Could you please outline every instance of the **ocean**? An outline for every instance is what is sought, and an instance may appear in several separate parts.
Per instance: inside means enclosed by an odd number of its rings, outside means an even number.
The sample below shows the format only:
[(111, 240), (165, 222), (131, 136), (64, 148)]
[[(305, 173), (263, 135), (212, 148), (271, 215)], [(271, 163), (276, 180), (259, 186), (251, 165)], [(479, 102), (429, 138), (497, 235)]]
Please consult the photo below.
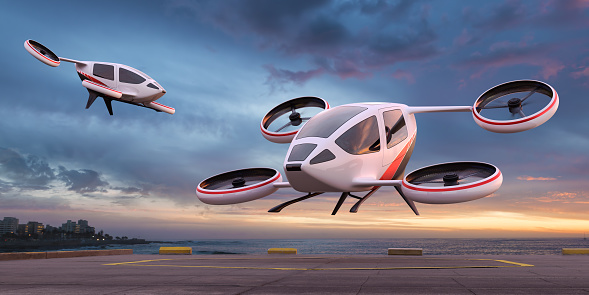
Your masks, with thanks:
[(377, 255), (386, 254), (388, 248), (422, 248), (425, 255), (561, 255), (562, 248), (589, 248), (589, 240), (582, 238), (519, 239), (478, 239), (450, 238), (446, 239), (433, 238), (429, 239), (277, 239), (201, 240), (154, 242), (147, 244), (125, 245), (105, 245), (98, 247), (86, 247), (82, 249), (133, 249), (133, 254), (158, 254), (160, 247), (191, 247), (194, 255), (237, 254), (267, 254), (268, 248), (296, 248), (299, 254), (367, 255)]

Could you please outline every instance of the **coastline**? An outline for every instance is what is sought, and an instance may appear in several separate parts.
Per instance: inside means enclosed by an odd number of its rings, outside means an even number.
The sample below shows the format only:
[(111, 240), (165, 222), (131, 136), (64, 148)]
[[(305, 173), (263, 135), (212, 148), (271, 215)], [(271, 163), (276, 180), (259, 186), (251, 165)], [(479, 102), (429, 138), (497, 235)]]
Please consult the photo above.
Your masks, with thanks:
[(98, 247), (102, 246), (105, 247), (109, 245), (124, 245), (147, 244), (152, 243), (152, 241), (147, 241), (144, 239), (135, 239), (119, 240), (101, 240), (99, 241), (87, 239), (57, 240), (20, 240), (0, 242), (0, 253), (19, 252), (35, 252), (49, 250), (55, 250), (76, 248), (89, 247)]

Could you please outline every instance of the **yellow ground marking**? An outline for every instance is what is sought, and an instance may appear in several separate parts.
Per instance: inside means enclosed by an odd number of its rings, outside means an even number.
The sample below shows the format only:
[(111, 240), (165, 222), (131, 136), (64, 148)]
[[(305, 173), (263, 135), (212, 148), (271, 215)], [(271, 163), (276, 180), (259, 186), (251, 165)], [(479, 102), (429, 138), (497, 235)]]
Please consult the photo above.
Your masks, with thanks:
[[(366, 268), (360, 267), (334, 268), (301, 268), (279, 267), (259, 267), (237, 266), (222, 266), (200, 265), (184, 265), (162, 264), (142, 264), (145, 263), (162, 261), (181, 260), (189, 260), (187, 259), (156, 259), (154, 260), (146, 260), (126, 262), (105, 264), (105, 266), (128, 265), (150, 267), (167, 267), (190, 268), (202, 268), (225, 269), (244, 269), (267, 270), (290, 270), (309, 271), (332, 270), (390, 270), (413, 269), (455, 269), (478, 268), (497, 268), (520, 267), (533, 267), (534, 265), (505, 260), (485, 259), (461, 259), (467, 261), (492, 261), (507, 264), (505, 265), (484, 265), (462, 266), (416, 266), (394, 267), (370, 267)], [(273, 258), (191, 258), (191, 260), (226, 260), (230, 259), (235, 260), (277, 260)], [(300, 257), (296, 259), (322, 259), (335, 258), (331, 257), (326, 258), (322, 257)], [(427, 259), (438, 259), (442, 260), (444, 258), (424, 258)]]

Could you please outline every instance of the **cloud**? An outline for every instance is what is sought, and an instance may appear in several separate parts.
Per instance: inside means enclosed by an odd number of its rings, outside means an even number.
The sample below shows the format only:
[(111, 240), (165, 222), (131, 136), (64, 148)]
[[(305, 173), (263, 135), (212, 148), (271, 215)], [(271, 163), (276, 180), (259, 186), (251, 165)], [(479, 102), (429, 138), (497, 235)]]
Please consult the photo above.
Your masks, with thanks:
[(6, 195), (0, 194), (0, 208), (4, 210), (30, 210), (34, 211), (47, 210), (67, 210), (71, 209), (69, 202), (67, 199), (60, 197), (53, 196), (51, 197), (45, 197), (41, 198), (28, 195), (19, 194), (17, 195)]
[(532, 10), (528, 9), (524, 4), (519, 1), (506, 1), (499, 3), (493, 3), (493, 7), (487, 7), (484, 14), (480, 14), (480, 10), (475, 10), (471, 8), (465, 8), (463, 11), (463, 17), (466, 22), (472, 24), (474, 27), (487, 30), (503, 30), (515, 27), (526, 21), (529, 15)]
[(531, 198), (535, 201), (546, 203), (553, 203), (574, 204), (589, 204), (589, 195), (585, 192), (580, 191), (576, 192), (558, 191), (553, 191), (546, 193), (546, 196)]
[(558, 1), (553, 0), (535, 1), (527, 1), (509, 0), (501, 2), (489, 2), (488, 6), (468, 7), (462, 10), (462, 15), (463, 21), (467, 24), (486, 32), (507, 31), (516, 28), (529, 26), (534, 28), (575, 27), (580, 27), (589, 24), (585, 11), (589, 6), (586, 0)]
[(100, 174), (95, 171), (86, 169), (76, 170), (67, 170), (64, 166), (59, 166), (59, 172), (57, 176), (60, 180), (64, 181), (69, 188), (67, 189), (80, 193), (94, 192), (101, 191), (105, 191), (108, 183), (100, 178)]
[(404, 70), (397, 70), (391, 75), (395, 78), (398, 79), (402, 79), (406, 80), (409, 84), (414, 84), (415, 82), (415, 78), (412, 73)]
[(0, 147), (0, 177), (4, 177), (9, 181), (4, 184), (12, 183), (11, 184), (22, 188), (37, 189), (47, 189), (48, 183), (56, 178), (54, 172), (45, 161), (36, 156), (32, 155), (24, 156), (13, 150)]
[(264, 68), (270, 73), (265, 83), (266, 84), (271, 86), (271, 90), (281, 89), (285, 84), (291, 83), (300, 86), (310, 79), (314, 77), (322, 74), (324, 70), (320, 68), (314, 70), (304, 71), (298, 71), (296, 72), (288, 70), (280, 69), (275, 68), (273, 65), (265, 65)]
[(518, 180), (533, 181), (548, 181), (557, 180), (556, 178), (550, 177), (540, 177), (522, 176), (518, 176), (517, 178)]
[(519, 42), (500, 41), (492, 44), (486, 53), (476, 52), (469, 57), (457, 63), (456, 67), (461, 68), (478, 69), (472, 76), (472, 78), (478, 78), (483, 74), (491, 70), (496, 69), (519, 65), (529, 65), (536, 66), (541, 68), (541, 75), (543, 79), (548, 79), (556, 75), (565, 68), (564, 64), (560, 61), (554, 58), (549, 57), (551, 53), (557, 51), (557, 46), (546, 44), (531, 44), (525, 39)]
[(372, 72), (386, 69), (399, 62), (425, 60), (437, 55), (440, 51), (436, 45), (437, 37), (428, 20), (429, 6), (413, 1), (398, 1), (394, 3), (383, 1), (338, 2), (334, 1), (288, 1), (248, 0), (231, 2), (231, 9), (227, 9), (227, 2), (210, 1), (192, 2), (176, 2), (169, 8), (169, 14), (188, 10), (193, 12), (201, 22), (211, 23), (241, 42), (253, 42), (261, 51), (272, 50), (278, 52), (289, 58), (305, 58), (307, 70), (278, 69), (273, 65), (264, 67), (269, 73), (266, 84), (275, 89), (280, 85), (291, 83), (301, 85), (320, 74), (330, 74), (345, 79), (351, 78), (362, 79), (372, 76)]
[(572, 77), (576, 79), (578, 79), (584, 77), (589, 77), (589, 67), (585, 67), (584, 69), (577, 71), (571, 73)]

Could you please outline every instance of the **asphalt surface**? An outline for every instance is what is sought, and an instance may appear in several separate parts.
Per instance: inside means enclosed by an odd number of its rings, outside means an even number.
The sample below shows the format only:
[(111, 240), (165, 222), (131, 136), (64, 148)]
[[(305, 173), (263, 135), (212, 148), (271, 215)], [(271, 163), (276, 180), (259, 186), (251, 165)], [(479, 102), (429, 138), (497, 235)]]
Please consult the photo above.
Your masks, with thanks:
[(127, 255), (0, 261), (0, 294), (335, 294), (589, 294), (589, 255), (483, 255), (461, 256), (393, 256), (384, 255), (358, 256), (274, 255)]

